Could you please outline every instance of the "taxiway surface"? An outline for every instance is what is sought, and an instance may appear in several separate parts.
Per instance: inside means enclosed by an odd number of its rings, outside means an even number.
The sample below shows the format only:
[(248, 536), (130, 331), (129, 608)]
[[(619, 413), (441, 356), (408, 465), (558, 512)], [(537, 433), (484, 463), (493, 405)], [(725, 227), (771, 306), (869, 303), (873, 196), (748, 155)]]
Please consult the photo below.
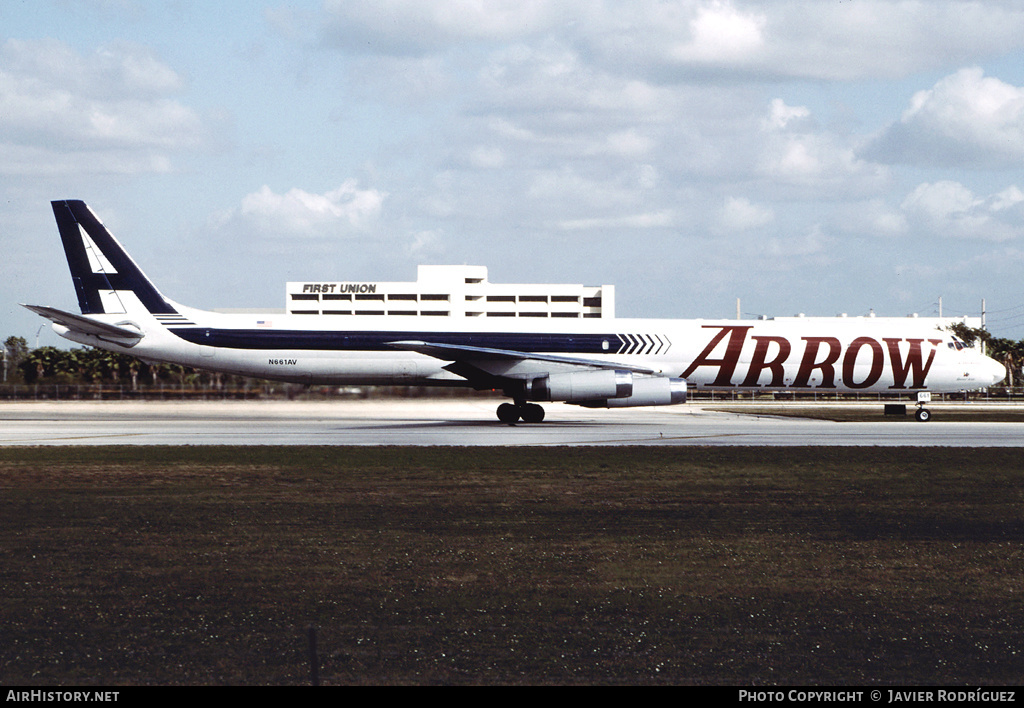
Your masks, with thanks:
[(547, 404), (547, 420), (540, 424), (503, 425), (494, 418), (495, 400), (406, 399), (381, 401), (287, 402), (25, 402), (0, 404), (0, 445), (310, 445), (503, 446), (611, 445), (894, 446), (1024, 447), (1024, 423), (942, 422), (940, 405), (932, 422), (917, 423), (913, 419), (870, 422), (837, 422), (752, 415), (708, 410), (699, 403), (660, 408), (593, 410), (560, 404)]

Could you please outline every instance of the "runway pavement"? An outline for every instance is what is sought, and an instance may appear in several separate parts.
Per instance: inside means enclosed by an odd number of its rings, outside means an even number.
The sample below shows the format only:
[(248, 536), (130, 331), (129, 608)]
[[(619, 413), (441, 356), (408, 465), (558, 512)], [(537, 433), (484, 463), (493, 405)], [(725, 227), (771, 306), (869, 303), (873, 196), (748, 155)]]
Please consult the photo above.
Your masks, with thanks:
[(617, 445), (889, 446), (1024, 447), (1024, 424), (942, 422), (942, 405), (932, 407), (936, 417), (930, 422), (880, 419), (876, 422), (837, 422), (750, 415), (708, 410), (700, 404), (652, 408), (594, 410), (561, 404), (546, 404), (547, 418), (542, 424), (503, 425), (495, 419), (496, 400), (403, 399), (382, 401), (286, 402), (24, 402), (0, 404), (0, 445), (312, 445), (498, 446)]

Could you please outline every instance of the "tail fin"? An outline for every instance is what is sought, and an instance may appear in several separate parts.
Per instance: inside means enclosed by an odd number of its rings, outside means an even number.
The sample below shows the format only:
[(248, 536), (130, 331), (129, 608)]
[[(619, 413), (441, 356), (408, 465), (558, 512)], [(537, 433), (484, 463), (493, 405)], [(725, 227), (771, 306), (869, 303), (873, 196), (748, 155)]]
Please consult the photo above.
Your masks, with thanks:
[(84, 202), (77, 200), (59, 200), (51, 203), (62, 240), (82, 314), (127, 313), (133, 302), (126, 302), (122, 296), (128, 292), (134, 293), (140, 303), (152, 314), (173, 314), (177, 312), (173, 304), (162, 295)]

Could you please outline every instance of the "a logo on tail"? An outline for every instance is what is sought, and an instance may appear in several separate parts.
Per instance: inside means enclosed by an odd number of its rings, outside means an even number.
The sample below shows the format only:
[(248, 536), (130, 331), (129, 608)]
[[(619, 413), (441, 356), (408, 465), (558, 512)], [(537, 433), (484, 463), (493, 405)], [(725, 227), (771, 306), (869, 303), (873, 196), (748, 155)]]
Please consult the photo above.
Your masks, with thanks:
[(82, 314), (127, 313), (128, 309), (120, 293), (131, 292), (151, 314), (173, 314), (177, 311), (154, 286), (83, 201), (72, 200), (52, 201), (52, 206), (65, 251)]

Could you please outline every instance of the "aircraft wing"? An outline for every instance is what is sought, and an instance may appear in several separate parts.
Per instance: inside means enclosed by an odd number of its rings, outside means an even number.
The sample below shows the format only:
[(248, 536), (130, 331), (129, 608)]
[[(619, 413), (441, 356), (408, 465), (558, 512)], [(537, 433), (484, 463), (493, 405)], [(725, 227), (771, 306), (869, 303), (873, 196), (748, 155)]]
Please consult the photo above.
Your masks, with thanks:
[(79, 315), (63, 311), (55, 308), (22, 304), (28, 309), (45, 318), (74, 332), (113, 341), (120, 344), (137, 343), (145, 336), (141, 330), (131, 325), (125, 324), (112, 324), (100, 321), (84, 315)]
[(556, 372), (568, 372), (584, 370), (617, 370), (646, 375), (659, 375), (654, 369), (615, 362), (602, 361), (518, 351), (418, 341), (397, 341), (387, 343), (395, 348), (413, 351), (439, 359), (453, 362), (446, 369), (471, 381), (478, 381), (487, 386), (490, 377), (524, 379)]

